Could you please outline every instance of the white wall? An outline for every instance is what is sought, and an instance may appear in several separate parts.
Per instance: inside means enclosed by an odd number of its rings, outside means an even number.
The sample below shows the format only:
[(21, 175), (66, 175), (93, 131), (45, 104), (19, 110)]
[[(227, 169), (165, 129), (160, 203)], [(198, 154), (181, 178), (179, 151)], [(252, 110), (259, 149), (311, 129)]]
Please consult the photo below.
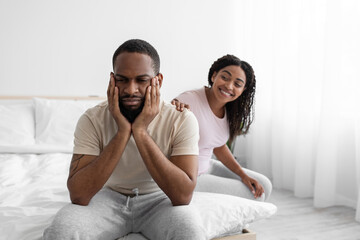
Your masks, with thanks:
[(206, 85), (208, 70), (213, 61), (224, 54), (231, 53), (245, 59), (240, 42), (242, 41), (241, 17), (235, 1), (207, 0), (198, 1), (186, 0), (177, 1), (161, 0), (154, 1), (142, 0), (107, 0), (103, 1), (93, 0), (67, 0), (63, 1), (43, 0), (0, 0), (0, 95), (54, 95), (79, 96), (96, 95), (105, 96), (110, 72), (112, 68), (111, 61), (113, 52), (124, 41), (133, 38), (140, 38), (148, 41), (158, 50), (161, 60), (161, 70), (165, 78), (161, 96), (168, 100), (185, 90)]

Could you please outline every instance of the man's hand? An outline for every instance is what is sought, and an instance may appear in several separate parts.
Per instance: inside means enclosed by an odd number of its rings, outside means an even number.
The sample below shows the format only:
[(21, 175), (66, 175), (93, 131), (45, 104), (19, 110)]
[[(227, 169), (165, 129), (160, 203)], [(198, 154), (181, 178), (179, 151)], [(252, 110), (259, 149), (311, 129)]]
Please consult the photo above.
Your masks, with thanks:
[(129, 137), (131, 133), (131, 125), (125, 117), (121, 114), (119, 104), (119, 91), (118, 87), (115, 86), (115, 80), (114, 75), (112, 72), (110, 75), (110, 80), (107, 92), (109, 110), (117, 124), (118, 128), (118, 132), (120, 132), (123, 134), (129, 133)]
[(132, 132), (138, 131), (147, 130), (148, 126), (155, 117), (159, 112), (160, 111), (159, 107), (160, 99), (160, 89), (159, 84), (158, 77), (154, 77), (151, 81), (151, 85), (147, 87), (146, 92), (144, 107), (142, 111), (137, 117), (133, 124), (132, 125)]

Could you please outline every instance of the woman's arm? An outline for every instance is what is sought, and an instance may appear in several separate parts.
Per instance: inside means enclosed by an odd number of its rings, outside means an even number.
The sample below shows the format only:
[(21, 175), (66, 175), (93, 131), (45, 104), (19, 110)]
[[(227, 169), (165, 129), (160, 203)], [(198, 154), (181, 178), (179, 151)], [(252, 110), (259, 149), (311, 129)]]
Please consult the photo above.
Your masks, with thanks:
[(240, 165), (236, 160), (229, 149), (226, 144), (222, 146), (214, 149), (213, 151), (218, 160), (222, 162), (226, 167), (236, 174), (241, 178), (243, 183), (248, 186), (248, 187), (252, 192), (253, 193), (255, 198), (257, 198), (261, 196), (264, 192), (263, 188), (255, 179), (251, 178), (245, 173)]

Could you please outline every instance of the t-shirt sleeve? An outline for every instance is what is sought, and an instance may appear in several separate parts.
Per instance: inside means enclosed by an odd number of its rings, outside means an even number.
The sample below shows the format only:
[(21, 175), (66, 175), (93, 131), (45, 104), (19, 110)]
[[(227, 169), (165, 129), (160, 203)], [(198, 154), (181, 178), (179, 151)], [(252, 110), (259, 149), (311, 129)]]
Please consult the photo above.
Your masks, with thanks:
[(97, 135), (96, 130), (92, 122), (86, 114), (84, 114), (79, 118), (74, 134), (74, 144), (73, 153), (76, 154), (80, 154), (93, 155), (98, 156), (100, 153), (100, 147), (99, 138)]
[(174, 134), (174, 138), (171, 156), (182, 155), (198, 155), (199, 153), (198, 143), (199, 139), (199, 128), (197, 120), (193, 113), (189, 112), (190, 111), (186, 111), (182, 113), (187, 115), (176, 126)]

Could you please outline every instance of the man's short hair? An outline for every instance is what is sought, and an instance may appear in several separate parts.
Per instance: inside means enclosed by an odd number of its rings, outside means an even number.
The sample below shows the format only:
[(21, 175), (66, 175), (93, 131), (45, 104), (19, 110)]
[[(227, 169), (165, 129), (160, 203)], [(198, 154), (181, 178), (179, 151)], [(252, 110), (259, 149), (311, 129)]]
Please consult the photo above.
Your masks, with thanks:
[(118, 55), (124, 52), (137, 53), (138, 53), (149, 55), (153, 62), (152, 66), (155, 74), (157, 75), (160, 71), (160, 59), (158, 54), (156, 50), (152, 45), (145, 41), (140, 39), (132, 39), (127, 41), (120, 45), (114, 53), (112, 61), (113, 65), (113, 69), (115, 65), (115, 61)]

